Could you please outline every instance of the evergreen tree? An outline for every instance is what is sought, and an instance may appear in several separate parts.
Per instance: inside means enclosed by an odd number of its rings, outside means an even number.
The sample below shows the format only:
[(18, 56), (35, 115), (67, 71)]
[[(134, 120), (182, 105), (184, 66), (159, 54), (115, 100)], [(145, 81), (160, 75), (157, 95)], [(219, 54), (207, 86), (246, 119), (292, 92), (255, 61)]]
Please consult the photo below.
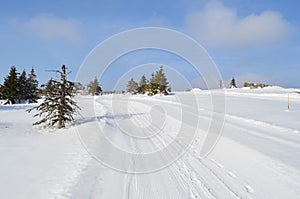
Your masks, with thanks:
[(76, 95), (74, 84), (73, 82), (67, 80), (66, 68), (64, 64), (61, 71), (55, 71), (60, 73), (61, 77), (60, 81), (55, 81), (57, 80), (50, 79), (46, 85), (44, 90), (45, 98), (43, 102), (38, 106), (32, 108), (27, 111), (30, 112), (35, 109), (39, 112), (33, 116), (44, 117), (39, 121), (36, 122), (32, 125), (38, 125), (44, 123), (48, 126), (52, 126), (57, 125), (56, 127), (60, 129), (60, 128), (64, 128), (67, 122), (71, 122), (75, 119), (73, 116), (79, 108), (76, 102), (72, 98)]
[(153, 72), (151, 75), (148, 91), (148, 95), (149, 95), (151, 96), (156, 94), (159, 93), (159, 85), (156, 80), (156, 77)]
[(135, 79), (131, 78), (127, 85), (127, 92), (129, 93), (136, 94), (138, 89), (138, 83), (133, 80)]
[(154, 95), (158, 93), (166, 95), (168, 94), (167, 90), (168, 86), (167, 78), (166, 77), (163, 70), (163, 69), (162, 65), (159, 70), (154, 74), (151, 75), (150, 84), (150, 95)]
[(145, 75), (143, 75), (140, 80), (137, 90), (138, 93), (141, 94), (145, 94), (148, 90), (148, 83), (146, 78)]
[(29, 103), (36, 103), (39, 98), (39, 92), (40, 92), (38, 88), (38, 81), (37, 81), (35, 72), (33, 66), (29, 75), (28, 74), (27, 82), (28, 88), (28, 92), (26, 100), (28, 100)]
[(230, 84), (230, 88), (237, 88), (235, 79), (234, 76), (231, 80)]
[(26, 72), (24, 69), (21, 74), (17, 80), (17, 97), (18, 103), (22, 103), (24, 101), (28, 99), (29, 93), (29, 85), (28, 85)]
[(3, 99), (2, 93), (2, 89), (3, 85), (0, 84), (0, 99)]
[(95, 77), (94, 81), (91, 82), (88, 86), (88, 94), (93, 95), (91, 96), (97, 95), (101, 95), (102, 93), (102, 89), (99, 83), (97, 78)]
[(2, 86), (1, 85), (1, 89), (2, 97), (7, 101), (3, 104), (15, 104), (18, 99), (18, 88), (17, 90), (18, 82), (18, 74), (15, 66), (12, 66), (8, 75), (5, 79), (4, 77), (4, 82)]

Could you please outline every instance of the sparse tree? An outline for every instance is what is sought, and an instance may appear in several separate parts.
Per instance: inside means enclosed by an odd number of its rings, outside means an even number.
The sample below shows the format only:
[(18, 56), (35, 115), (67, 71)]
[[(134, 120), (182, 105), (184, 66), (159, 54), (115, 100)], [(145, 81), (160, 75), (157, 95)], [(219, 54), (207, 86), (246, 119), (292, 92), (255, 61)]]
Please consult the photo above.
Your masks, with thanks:
[(230, 88), (237, 88), (235, 79), (234, 76), (231, 80), (230, 84)]
[(75, 101), (73, 101), (73, 97), (75, 96), (76, 92), (73, 82), (67, 80), (66, 78), (68, 74), (66, 72), (66, 68), (63, 64), (61, 71), (54, 71), (60, 73), (61, 76), (60, 81), (52, 80), (51, 78), (45, 86), (44, 92), (45, 98), (43, 102), (38, 106), (32, 108), (27, 111), (30, 112), (33, 110), (37, 110), (39, 112), (34, 115), (34, 117), (38, 116), (43, 118), (39, 121), (36, 122), (32, 125), (37, 125), (45, 123), (48, 126), (55, 126), (60, 129), (65, 127), (66, 123), (74, 121), (74, 115), (78, 109), (80, 109)]
[(127, 92), (132, 94), (136, 94), (138, 89), (138, 83), (133, 80), (135, 79), (131, 78), (127, 85)]
[(102, 93), (102, 89), (99, 83), (97, 78), (95, 77), (94, 81), (91, 82), (88, 86), (88, 94), (93, 95), (91, 96), (97, 95), (101, 95)]

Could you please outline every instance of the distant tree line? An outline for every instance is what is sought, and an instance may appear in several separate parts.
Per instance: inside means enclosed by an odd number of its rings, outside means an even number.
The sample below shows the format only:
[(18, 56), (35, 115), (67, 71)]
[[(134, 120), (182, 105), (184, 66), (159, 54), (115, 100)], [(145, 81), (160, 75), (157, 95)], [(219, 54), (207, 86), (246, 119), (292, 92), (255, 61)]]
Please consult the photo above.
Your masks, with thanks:
[(170, 87), (163, 69), (162, 65), (159, 70), (154, 73), (150, 74), (152, 75), (148, 81), (144, 74), (140, 79), (139, 83), (137, 83), (132, 77), (130, 80), (127, 85), (127, 92), (133, 94), (146, 94), (150, 96), (152, 96), (156, 94), (160, 94), (167, 95), (171, 92), (171, 87)]
[[(248, 87), (252, 89), (261, 88), (268, 87), (269, 85), (261, 83), (252, 83), (244, 82), (243, 85), (243, 87)], [(230, 82), (230, 88), (237, 88), (236, 81), (234, 77), (233, 77)]]
[(244, 82), (243, 87), (248, 87), (252, 89), (258, 88), (262, 88), (270, 86), (269, 85), (261, 83), (252, 83)]
[(3, 85), (0, 85), (0, 98), (5, 100), (4, 104), (8, 104), (25, 103), (23, 102), (30, 103), (36, 103), (38, 98), (39, 98), (39, 94), (38, 83), (34, 68), (32, 68), (29, 74), (30, 75), (27, 75), (25, 70), (23, 70), (21, 74), (18, 73), (16, 67), (12, 66), (8, 75), (4, 78), (4, 82)]

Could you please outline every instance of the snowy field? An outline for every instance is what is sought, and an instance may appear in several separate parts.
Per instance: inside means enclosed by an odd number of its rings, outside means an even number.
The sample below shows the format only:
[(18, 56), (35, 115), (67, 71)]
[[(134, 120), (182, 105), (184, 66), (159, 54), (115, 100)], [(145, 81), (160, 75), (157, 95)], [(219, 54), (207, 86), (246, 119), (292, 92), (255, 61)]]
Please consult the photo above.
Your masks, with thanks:
[[(180, 105), (176, 101), (178, 93), (170, 96), (130, 96), (128, 115), (116, 114), (112, 109), (112, 95), (101, 96), (96, 98), (79, 95), (76, 99), (82, 110), (76, 121), (76, 125), (63, 130), (45, 130), (31, 125), (37, 118), (24, 111), (33, 105), (16, 105), (0, 106), (0, 198), (10, 199), (27, 198), (33, 199), (52, 198), (184, 198), (300, 198), (300, 95), (295, 93), (296, 89), (284, 89), (276, 87), (262, 89), (237, 89), (225, 90), (226, 98), (225, 119), (221, 136), (212, 152), (204, 159), (200, 158), (201, 144), (205, 137), (205, 133), (210, 125), (212, 112), (210, 92), (197, 90), (188, 94), (196, 97), (198, 103), (199, 123), (196, 136), (191, 145), (183, 156), (165, 168), (155, 172), (150, 172), (143, 174), (131, 174), (124, 172), (119, 172), (100, 163), (86, 149), (86, 143), (95, 144), (92, 136), (81, 137), (84, 132), (87, 136), (92, 132), (101, 131), (110, 141), (123, 150), (138, 153), (148, 153), (165, 148), (172, 141), (181, 124)], [(152, 139), (136, 140), (122, 133), (116, 122), (130, 120), (138, 126), (147, 126), (151, 118), (149, 113), (154, 105), (161, 107), (166, 115), (166, 121), (161, 132)], [(106, 155), (108, 159), (119, 158), (105, 148), (101, 148), (102, 154)], [(287, 111), (287, 104), (288, 92), (291, 97), (291, 110)], [(120, 95), (119, 100), (125, 99), (129, 97)], [(93, 99), (93, 105), (89, 104)]]

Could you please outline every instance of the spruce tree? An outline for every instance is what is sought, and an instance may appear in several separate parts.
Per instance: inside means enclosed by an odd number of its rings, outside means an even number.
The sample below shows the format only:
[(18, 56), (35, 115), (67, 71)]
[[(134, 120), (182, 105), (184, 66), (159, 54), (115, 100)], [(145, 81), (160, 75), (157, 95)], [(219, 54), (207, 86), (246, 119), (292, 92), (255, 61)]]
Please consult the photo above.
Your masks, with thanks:
[(17, 102), (18, 98), (18, 88), (17, 90), (18, 84), (18, 74), (15, 66), (12, 66), (8, 75), (5, 79), (4, 77), (4, 82), (1, 88), (2, 97), (6, 100), (4, 103), (5, 104), (14, 104)]
[(0, 84), (0, 99), (3, 99), (2, 93), (2, 89), (3, 85)]
[(29, 91), (29, 87), (28, 85), (26, 72), (24, 69), (21, 74), (17, 80), (17, 95), (18, 103), (21, 103), (27, 100), (28, 99)]
[(148, 83), (146, 78), (145, 75), (143, 75), (140, 80), (139, 84), (138, 85), (137, 92), (140, 94), (145, 94), (148, 90)]
[(95, 77), (94, 81), (91, 82), (88, 86), (88, 94), (93, 95), (91, 96), (97, 95), (101, 95), (102, 93), (102, 89), (99, 83), (97, 78)]
[(135, 79), (131, 78), (127, 85), (127, 92), (132, 94), (136, 94), (138, 89), (138, 83), (133, 80)]
[(28, 76), (27, 80), (28, 90), (27, 99), (29, 103), (36, 103), (39, 98), (39, 92), (40, 92), (38, 88), (38, 81), (37, 81), (35, 72), (33, 66), (32, 68), (29, 75)]
[(51, 78), (45, 86), (44, 92), (45, 98), (43, 102), (38, 106), (32, 108), (27, 111), (30, 112), (33, 110), (37, 110), (39, 112), (34, 115), (34, 117), (38, 116), (43, 118), (39, 121), (36, 122), (32, 125), (37, 125), (41, 124), (46, 123), (47, 126), (55, 126), (60, 129), (65, 127), (66, 123), (74, 121), (74, 115), (79, 108), (77, 104), (73, 99), (76, 93), (74, 83), (66, 79), (67, 75), (65, 65), (63, 65), (61, 71), (55, 71), (61, 74), (60, 82), (52, 79)]
[(154, 73), (152, 73), (151, 76), (149, 84), (148, 92), (148, 96), (149, 95), (151, 96), (156, 94), (159, 93), (159, 85), (156, 80), (156, 75), (155, 77)]
[(168, 84), (167, 79), (164, 73), (162, 65), (159, 70), (156, 73), (155, 77), (157, 84), (158, 82), (159, 88), (159, 92), (162, 94), (166, 95), (169, 93), (167, 92)]
[(235, 79), (234, 76), (231, 80), (230, 84), (230, 88), (237, 88)]
[(168, 94), (167, 90), (168, 88), (168, 84), (167, 79), (164, 73), (162, 65), (159, 70), (154, 74), (152, 73), (150, 81), (150, 87), (149, 89), (150, 93), (148, 94), (153, 95), (158, 94), (158, 93), (166, 95)]

